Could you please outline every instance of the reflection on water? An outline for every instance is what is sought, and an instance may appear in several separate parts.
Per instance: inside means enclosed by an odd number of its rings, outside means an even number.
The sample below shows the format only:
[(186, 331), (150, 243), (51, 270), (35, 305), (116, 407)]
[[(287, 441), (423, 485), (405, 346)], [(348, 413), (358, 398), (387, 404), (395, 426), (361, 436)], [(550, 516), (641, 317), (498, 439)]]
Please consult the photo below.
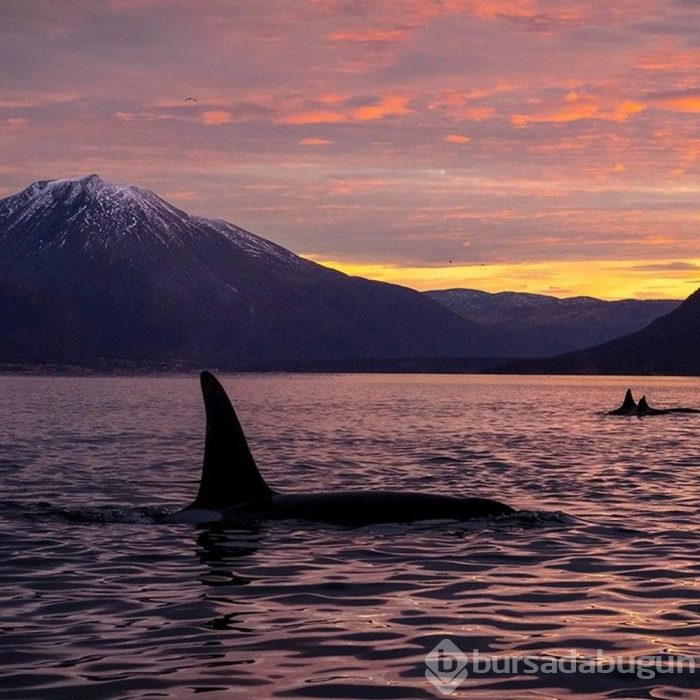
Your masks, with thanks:
[[(402, 698), (442, 697), (425, 678), (425, 655), (445, 637), (468, 653), (565, 657), (571, 654), (684, 654), (700, 659), (700, 556), (697, 545), (700, 416), (676, 415), (641, 420), (605, 416), (629, 384), (655, 404), (700, 405), (700, 381), (669, 379), (267, 375), (224, 378), (267, 480), (279, 490), (392, 488), (495, 497), (525, 511), (513, 517), (481, 522), (376, 526), (352, 529), (290, 521), (211, 528), (156, 524), (163, 512), (188, 502), (196, 491), (203, 438), (203, 416), (196, 378), (0, 378), (0, 524), (2, 528), (1, 694), (10, 697), (182, 697), (205, 692), (211, 697)], [(695, 697), (700, 674), (667, 673), (648, 679), (617, 671), (603, 674), (478, 674), (473, 671), (452, 697)]]

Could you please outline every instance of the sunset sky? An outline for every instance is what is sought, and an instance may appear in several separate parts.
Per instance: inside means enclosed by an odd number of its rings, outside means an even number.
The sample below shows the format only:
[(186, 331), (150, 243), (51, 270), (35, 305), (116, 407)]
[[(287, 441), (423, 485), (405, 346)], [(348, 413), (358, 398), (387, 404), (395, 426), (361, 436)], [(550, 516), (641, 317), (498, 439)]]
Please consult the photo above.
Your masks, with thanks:
[(0, 0), (0, 197), (12, 194), (35, 180), (98, 173), (107, 180), (144, 185), (191, 213), (225, 219), (323, 263), (351, 273), (425, 289), (459, 287), (605, 297), (685, 297), (700, 285), (700, 0), (621, 0), (608, 3), (572, 0)]

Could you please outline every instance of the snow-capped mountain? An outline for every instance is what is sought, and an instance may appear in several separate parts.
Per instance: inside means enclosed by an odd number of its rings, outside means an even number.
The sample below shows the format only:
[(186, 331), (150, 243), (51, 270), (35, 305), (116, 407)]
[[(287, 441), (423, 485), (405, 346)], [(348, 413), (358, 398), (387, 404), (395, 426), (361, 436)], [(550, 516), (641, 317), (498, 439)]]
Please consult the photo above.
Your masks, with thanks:
[(464, 318), (497, 329), (538, 338), (542, 355), (551, 355), (591, 346), (634, 332), (644, 327), (657, 318), (677, 308), (681, 302), (673, 300), (635, 300), (607, 301), (585, 296), (570, 297), (562, 299), (546, 295), (510, 292), (491, 293), (470, 289), (450, 289), (425, 292), (430, 297)]
[(91, 257), (104, 257), (106, 252), (117, 260), (127, 255), (138, 255), (145, 251), (183, 249), (191, 242), (200, 243), (203, 236), (226, 238), (256, 256), (265, 255), (293, 265), (303, 260), (284, 248), (228, 223), (189, 215), (148, 190), (137, 186), (111, 184), (94, 174), (80, 179), (61, 179), (36, 182), (19, 194), (0, 200), (0, 220), (4, 221), (0, 233), (0, 242), (7, 257), (20, 258), (41, 255), (46, 250), (50, 256), (60, 249), (78, 250)]
[(0, 361), (93, 362), (97, 359), (127, 359), (137, 362), (182, 360), (232, 368), (258, 362), (368, 357), (407, 357), (485, 355), (509, 356), (513, 338), (458, 317), (426, 296), (407, 288), (350, 277), (316, 264), (229, 223), (189, 215), (148, 190), (130, 185), (113, 185), (92, 174), (85, 178), (39, 181), (17, 194), (0, 200)]
[(560, 299), (556, 297), (540, 294), (505, 291), (494, 293), (485, 292), (480, 290), (464, 288), (449, 289), (425, 292), (433, 298), (461, 313), (468, 310), (477, 313), (488, 312), (496, 309), (503, 312), (512, 311), (519, 311), (523, 309), (548, 309), (564, 307), (574, 307), (578, 308), (594, 305), (600, 301), (591, 297), (581, 296)]

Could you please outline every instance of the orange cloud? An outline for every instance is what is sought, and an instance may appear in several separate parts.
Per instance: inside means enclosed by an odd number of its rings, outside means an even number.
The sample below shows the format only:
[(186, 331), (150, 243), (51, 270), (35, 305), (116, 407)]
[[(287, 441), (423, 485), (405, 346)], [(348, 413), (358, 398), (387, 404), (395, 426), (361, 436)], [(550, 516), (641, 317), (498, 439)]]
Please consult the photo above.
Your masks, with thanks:
[(508, 86), (498, 86), (491, 88), (485, 88), (463, 91), (452, 90), (433, 96), (428, 105), (428, 110), (437, 111), (452, 119), (472, 121), (484, 121), (493, 117), (497, 111), (491, 106), (475, 103), (475, 101), (509, 90)]
[(382, 98), (377, 104), (373, 105), (359, 107), (353, 110), (351, 114), (354, 119), (360, 121), (367, 121), (383, 119), (388, 116), (398, 116), (410, 114), (413, 111), (406, 106), (410, 101), (410, 97), (403, 95), (389, 95)]
[[(356, 121), (369, 121), (380, 120), (390, 116), (400, 116), (412, 113), (408, 105), (411, 99), (408, 95), (386, 95), (374, 104), (351, 108), (339, 103), (334, 110), (322, 109), (312, 109), (304, 111), (299, 111), (280, 117), (278, 121), (285, 124), (306, 125), (329, 123), (338, 123)], [(328, 101), (329, 96), (324, 97)]]
[(470, 138), (466, 136), (458, 134), (448, 134), (443, 139), (444, 142), (458, 144), (466, 144), (470, 142)]
[(535, 123), (567, 123), (587, 119), (593, 119), (609, 121), (625, 121), (631, 116), (645, 110), (647, 106), (642, 102), (626, 101), (610, 107), (601, 107), (596, 98), (581, 95), (575, 92), (569, 92), (564, 98), (563, 102), (539, 113), (512, 115), (510, 121), (516, 126), (524, 126)]
[(413, 27), (403, 27), (399, 28), (390, 28), (386, 29), (374, 28), (353, 31), (351, 30), (335, 32), (327, 36), (328, 40), (336, 42), (365, 43), (388, 43), (398, 41), (402, 39), (412, 31)]
[(493, 18), (501, 16), (522, 17), (534, 17), (537, 13), (531, 0), (475, 0), (472, 4), (472, 12), (478, 16)]
[(660, 102), (661, 106), (669, 110), (687, 113), (696, 113), (700, 112), (700, 94), (694, 94), (664, 99)]
[(192, 201), (202, 199), (201, 193), (195, 191), (189, 190), (176, 190), (174, 191), (165, 192), (163, 196), (169, 200)]
[(646, 52), (637, 59), (636, 67), (645, 71), (654, 73), (676, 71), (680, 70), (691, 73), (700, 70), (700, 49), (680, 49), (676, 40), (672, 40), (657, 48)]
[(306, 125), (326, 123), (337, 123), (347, 121), (347, 118), (340, 113), (327, 110), (309, 110), (311, 111), (298, 112), (282, 117), (278, 120), (280, 123), (302, 125)]
[(213, 110), (211, 111), (206, 111), (201, 114), (200, 118), (203, 124), (210, 126), (215, 126), (230, 123), (232, 119), (231, 113), (223, 110)]
[(516, 114), (511, 117), (511, 122), (517, 126), (524, 126), (534, 123), (564, 123), (578, 121), (584, 119), (588, 119), (597, 118), (600, 113), (598, 107), (591, 101), (582, 101), (575, 103), (567, 103), (567, 106), (563, 106), (559, 109), (539, 114)]
[(484, 121), (491, 118), (495, 115), (495, 109), (491, 107), (481, 106), (475, 106), (471, 107), (465, 107), (457, 113), (458, 117), (464, 120), (471, 121), (478, 121), (476, 122)]
[(307, 146), (311, 146), (328, 145), (333, 143), (333, 141), (325, 139), (312, 137), (308, 137), (299, 141), (297, 145)]
[(616, 106), (613, 111), (612, 118), (613, 121), (624, 121), (630, 116), (646, 110), (646, 104), (634, 101), (626, 101)]

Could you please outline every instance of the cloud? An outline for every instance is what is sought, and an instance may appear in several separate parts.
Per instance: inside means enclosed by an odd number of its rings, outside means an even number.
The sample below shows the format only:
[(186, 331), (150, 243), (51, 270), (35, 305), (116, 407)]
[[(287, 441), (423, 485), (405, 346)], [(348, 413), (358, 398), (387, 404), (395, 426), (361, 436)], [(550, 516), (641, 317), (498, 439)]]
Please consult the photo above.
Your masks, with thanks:
[(692, 271), (700, 269), (700, 265), (693, 263), (677, 261), (679, 262), (657, 263), (638, 265), (634, 265), (632, 269), (651, 272), (665, 271), (669, 272), (678, 271)]
[[(289, 114), (284, 114), (278, 118), (279, 123), (298, 125), (331, 124), (354, 122), (363, 122), (381, 120), (388, 117), (405, 116), (411, 114), (412, 110), (408, 106), (411, 100), (411, 96), (402, 94), (391, 94), (373, 99), (368, 103), (357, 106), (350, 99), (336, 99), (334, 109), (320, 108), (312, 108), (300, 111), (293, 111)], [(326, 95), (321, 98), (324, 104), (333, 104)]]
[(670, 98), (660, 101), (660, 105), (667, 109), (680, 112), (691, 113), (696, 113), (700, 112), (700, 94), (695, 95), (689, 95), (680, 97)]
[[(546, 253), (554, 265), (597, 257), (640, 265), (695, 261), (699, 204), (700, 138), (696, 124), (700, 108), (700, 18), (697, 3), (655, 0), (608, 4), (568, 0), (280, 0), (269, 3), (171, 0), (36, 0), (0, 2), (0, 64), (0, 163), (13, 165), (0, 173), (0, 192), (14, 192), (32, 180), (94, 170), (115, 181), (139, 183), (163, 193), (201, 193), (190, 201), (195, 213), (226, 218), (297, 250), (315, 251), (325, 259), (430, 268), (449, 259), (479, 266), (539, 262)], [(634, 270), (640, 290), (643, 277), (686, 278), (693, 270)], [(541, 276), (530, 285), (553, 286)], [(605, 275), (632, 274), (605, 267)]]
[(329, 145), (333, 143), (333, 141), (327, 139), (312, 137), (307, 137), (299, 141), (298, 140), (298, 145), (307, 146), (318, 146)]
[(353, 30), (344, 30), (333, 32), (327, 36), (328, 41), (335, 42), (344, 42), (364, 44), (370, 43), (375, 44), (383, 44), (396, 42), (405, 39), (411, 32), (415, 28), (405, 26), (403, 27), (375, 27)]
[(24, 128), (29, 124), (29, 120), (26, 118), (20, 117), (6, 118), (3, 123), (9, 127), (13, 129), (20, 129)]
[(229, 124), (232, 120), (232, 116), (230, 112), (221, 110), (212, 110), (203, 112), (200, 117), (202, 123), (208, 126), (215, 126)]
[(390, 116), (402, 116), (411, 114), (412, 110), (408, 106), (411, 97), (404, 95), (387, 95), (374, 104), (358, 107), (351, 111), (351, 119), (359, 121), (370, 121), (383, 119)]
[(466, 144), (472, 140), (467, 136), (459, 134), (450, 134), (443, 137), (443, 141), (447, 143), (460, 144)]
[(278, 120), (281, 124), (302, 125), (308, 125), (329, 123), (329, 124), (349, 121), (347, 117), (341, 113), (328, 110), (311, 110), (307, 111), (297, 112), (291, 114), (282, 116)]
[(36, 108), (56, 104), (63, 104), (73, 102), (79, 99), (79, 95), (74, 92), (46, 92), (24, 91), (15, 90), (17, 91), (6, 93), (0, 100), (0, 109), (17, 109)]
[(644, 103), (631, 100), (616, 103), (609, 106), (600, 104), (599, 98), (570, 91), (563, 99), (553, 105), (545, 106), (542, 110), (527, 114), (516, 114), (511, 116), (511, 122), (516, 126), (520, 127), (540, 123), (561, 124), (589, 119), (609, 121), (625, 121), (634, 115), (644, 111), (647, 107)]
[(179, 201), (190, 202), (198, 200), (202, 198), (202, 194), (199, 192), (191, 190), (176, 190), (172, 191), (166, 192), (161, 196), (169, 200), (178, 202)]

